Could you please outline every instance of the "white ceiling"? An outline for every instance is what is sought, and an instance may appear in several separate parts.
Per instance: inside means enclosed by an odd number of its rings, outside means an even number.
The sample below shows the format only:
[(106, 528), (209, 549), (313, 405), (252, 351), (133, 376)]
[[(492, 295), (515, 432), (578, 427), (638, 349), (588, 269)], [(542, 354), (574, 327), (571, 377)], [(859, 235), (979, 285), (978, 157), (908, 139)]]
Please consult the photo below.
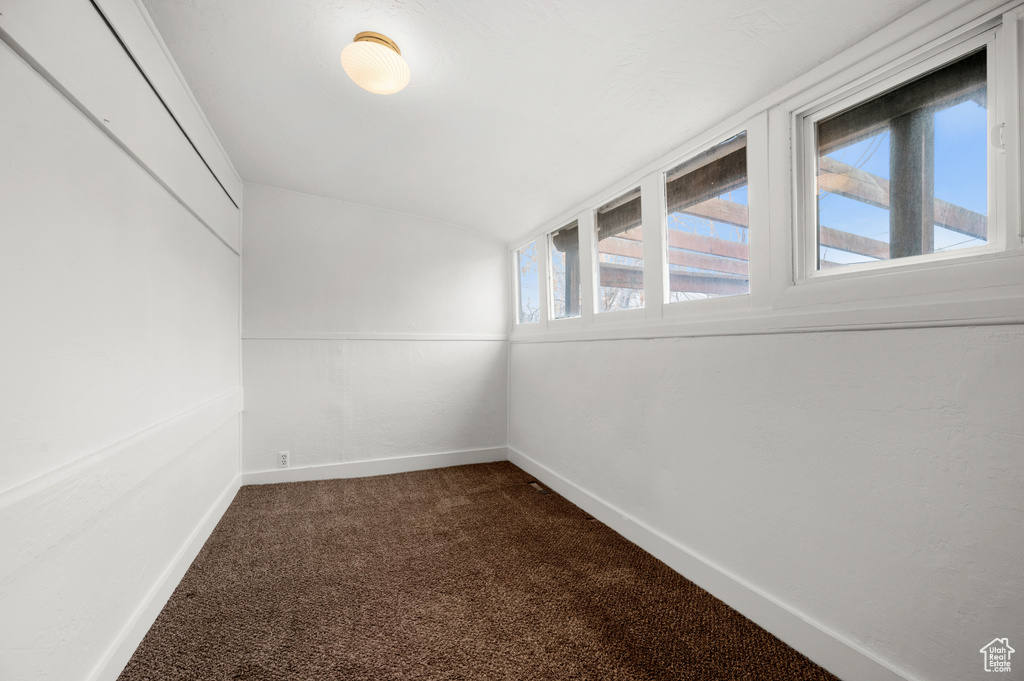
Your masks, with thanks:
[[(508, 243), (526, 234), (917, 6), (923, 0), (502, 0), (143, 0), (151, 16), (244, 181), (383, 207), (461, 225)], [(407, 90), (388, 96), (373, 95), (358, 88), (343, 72), (338, 55), (358, 31), (380, 31), (396, 41), (413, 71)]]

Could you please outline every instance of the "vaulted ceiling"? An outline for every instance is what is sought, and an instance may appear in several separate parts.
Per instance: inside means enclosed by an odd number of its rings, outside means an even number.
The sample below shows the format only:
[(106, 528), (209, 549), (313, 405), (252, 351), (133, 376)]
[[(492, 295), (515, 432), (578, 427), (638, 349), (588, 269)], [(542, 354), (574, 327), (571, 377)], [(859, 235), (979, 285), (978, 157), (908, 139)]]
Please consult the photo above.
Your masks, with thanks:
[[(243, 180), (410, 213), (464, 226), (506, 242), (515, 240), (909, 11), (923, 0), (858, 0), (852, 3), (815, 0), (335, 0), (143, 0), (151, 16)], [(340, 66), (339, 54), (357, 32), (380, 31), (396, 41), (410, 66), (413, 80), (403, 92), (388, 96), (370, 95), (350, 81)]]

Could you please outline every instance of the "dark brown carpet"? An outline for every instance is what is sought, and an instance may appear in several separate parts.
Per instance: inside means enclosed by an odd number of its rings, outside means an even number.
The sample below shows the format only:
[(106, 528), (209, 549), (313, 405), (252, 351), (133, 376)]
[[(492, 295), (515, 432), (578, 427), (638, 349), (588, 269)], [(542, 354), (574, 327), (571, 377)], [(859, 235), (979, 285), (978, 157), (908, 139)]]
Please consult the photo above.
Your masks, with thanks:
[(501, 462), (369, 478), (243, 487), (120, 677), (120, 681), (227, 680), (525, 680), (538, 679), (835, 680), (827, 672), (558, 495), (540, 493), (528, 483), (532, 478), (508, 462)]

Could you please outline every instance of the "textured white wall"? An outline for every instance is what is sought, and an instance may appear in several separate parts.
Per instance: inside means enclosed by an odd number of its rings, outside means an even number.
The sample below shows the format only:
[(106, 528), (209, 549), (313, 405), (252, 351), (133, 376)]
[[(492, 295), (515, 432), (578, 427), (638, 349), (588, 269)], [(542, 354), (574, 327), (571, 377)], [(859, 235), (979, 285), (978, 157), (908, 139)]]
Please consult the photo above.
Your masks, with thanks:
[(507, 253), (503, 245), (455, 227), (407, 215), (258, 186), (246, 186), (245, 200), (243, 349), (246, 396), (244, 470), (257, 471), (274, 468), (276, 451), (289, 450), (295, 467), (505, 446), (508, 306)]
[[(134, 160), (5, 45), (0, 42), (0, 66), (4, 95), (0, 100), (0, 216), (0, 312), (4, 326), (0, 348), (0, 677), (7, 681), (73, 681), (111, 672), (106, 663), (118, 650), (205, 519), (237, 481), (239, 446), (238, 257)], [(128, 90), (142, 80), (117, 83)]]
[(997, 326), (705, 338), (511, 344), (510, 446), (781, 603), (861, 647), (912, 678), (950, 681), (975, 677), (981, 670), (979, 648), (995, 637), (1022, 632), (1024, 545), (1020, 540), (1024, 506), (1024, 423), (1021, 411), (1024, 400), (1024, 327)]

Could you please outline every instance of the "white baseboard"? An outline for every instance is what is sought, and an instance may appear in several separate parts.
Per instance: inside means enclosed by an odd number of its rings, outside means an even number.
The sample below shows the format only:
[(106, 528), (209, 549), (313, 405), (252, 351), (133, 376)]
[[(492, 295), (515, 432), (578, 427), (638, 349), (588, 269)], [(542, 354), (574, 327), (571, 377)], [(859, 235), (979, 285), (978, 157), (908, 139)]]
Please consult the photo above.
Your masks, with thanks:
[(470, 464), (504, 461), (508, 459), (508, 451), (505, 446), (490, 448), (386, 458), (373, 460), (354, 461), (303, 467), (285, 468), (242, 473), (242, 485), (266, 484), (375, 476)]
[(508, 460), (548, 486), (681, 574), (818, 664), (845, 681), (916, 681), (915, 677), (897, 671), (891, 666), (856, 644), (780, 602), (682, 545), (572, 482), (516, 449), (508, 447)]
[(109, 649), (87, 678), (88, 681), (116, 681), (133, 654), (151, 627), (166, 603), (233, 500), (241, 485), (240, 477), (236, 476), (209, 510), (162, 573)]

